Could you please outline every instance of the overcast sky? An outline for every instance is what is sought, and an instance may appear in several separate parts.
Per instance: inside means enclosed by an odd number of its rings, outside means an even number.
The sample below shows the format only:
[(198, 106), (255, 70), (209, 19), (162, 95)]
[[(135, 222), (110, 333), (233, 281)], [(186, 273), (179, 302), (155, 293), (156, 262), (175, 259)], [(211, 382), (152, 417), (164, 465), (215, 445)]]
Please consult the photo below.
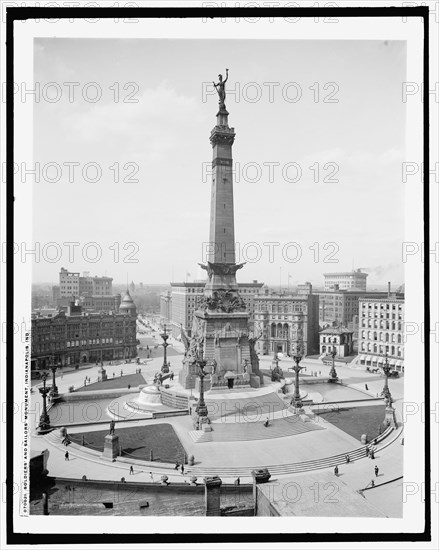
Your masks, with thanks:
[[(202, 244), (209, 239), (211, 146), (208, 138), (216, 120), (218, 97), (203, 94), (206, 85), (230, 68), (226, 103), (236, 135), (233, 153), (235, 164), (235, 236), (245, 254), (239, 260), (249, 262), (237, 275), (240, 283), (255, 279), (277, 285), (281, 271), (284, 285), (307, 280), (321, 285), (324, 272), (368, 268), (370, 285), (392, 281), (395, 285), (403, 282), (401, 247), (404, 231), (401, 165), (404, 156), (405, 106), (400, 97), (406, 69), (406, 50), (404, 42), (353, 41), (197, 40), (46, 39), (35, 39), (35, 82), (57, 82), (63, 92), (59, 102), (43, 100), (35, 104), (34, 119), (35, 162), (55, 162), (63, 167), (61, 180), (55, 183), (42, 180), (34, 186), (33, 234), (35, 242), (59, 242), (64, 254), (58, 263), (40, 262), (34, 266), (33, 282), (57, 281), (60, 267), (111, 276), (118, 282), (129, 281), (155, 283), (197, 278), (197, 262), (203, 261)], [(84, 180), (80, 171), (90, 161), (101, 165), (102, 179), (94, 183)], [(80, 249), (94, 240), (103, 252), (97, 264), (84, 259)], [(80, 242), (70, 264), (65, 242)], [(80, 163), (71, 182), (66, 162)], [(97, 87), (83, 85), (96, 81), (102, 94), (100, 101), (92, 102)], [(301, 256), (295, 263), (296, 250), (286, 243), (300, 244)], [(69, 98), (67, 82), (80, 83)], [(55, 87), (45, 87), (46, 98), (54, 97)], [(138, 251), (122, 248), (128, 242), (137, 243)], [(271, 259), (267, 242), (278, 243)], [(138, 263), (123, 262), (131, 251)], [(91, 167), (86, 177), (93, 179), (95, 172)], [(120, 247), (120, 258), (115, 257), (117, 241)], [(259, 250), (260, 261), (251, 262)], [(89, 102), (83, 98), (82, 91), (88, 92)], [(115, 181), (118, 165), (120, 182)], [(324, 262), (332, 257), (339, 263)], [(131, 97), (138, 103), (122, 101)]]

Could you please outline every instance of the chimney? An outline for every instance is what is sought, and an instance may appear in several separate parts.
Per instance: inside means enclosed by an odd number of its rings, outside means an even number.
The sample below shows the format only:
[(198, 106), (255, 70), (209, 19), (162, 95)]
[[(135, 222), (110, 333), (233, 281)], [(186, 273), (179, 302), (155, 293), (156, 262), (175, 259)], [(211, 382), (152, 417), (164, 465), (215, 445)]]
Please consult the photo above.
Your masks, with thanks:
[(390, 298), (391, 290), (391, 283), (389, 280), (388, 285), (388, 296), (386, 297)]

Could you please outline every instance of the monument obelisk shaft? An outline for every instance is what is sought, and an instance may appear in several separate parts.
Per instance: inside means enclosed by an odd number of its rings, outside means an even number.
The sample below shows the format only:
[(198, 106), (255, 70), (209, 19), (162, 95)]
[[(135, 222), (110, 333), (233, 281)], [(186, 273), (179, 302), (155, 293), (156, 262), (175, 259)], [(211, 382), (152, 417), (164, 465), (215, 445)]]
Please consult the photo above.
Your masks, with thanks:
[(210, 232), (208, 261), (215, 263), (235, 264), (235, 245), (233, 199), (233, 186), (232, 147), (235, 136), (234, 129), (228, 127), (228, 112), (221, 109), (217, 115), (217, 124), (211, 133), (210, 139), (213, 148), (212, 169), (212, 186)]
[(210, 135), (210, 141), (213, 149), (212, 168), (210, 239), (207, 252), (206, 265), (200, 264), (208, 275), (203, 298), (194, 314), (190, 346), (187, 346), (184, 362), (184, 367), (179, 376), (180, 383), (186, 388), (200, 389), (197, 378), (197, 361), (200, 356), (204, 357), (206, 364), (205, 371), (207, 375), (204, 381), (205, 389), (229, 390), (238, 387), (259, 386), (262, 380), (254, 347), (250, 348), (249, 331), (249, 314), (246, 310), (245, 303), (240, 296), (235, 273), (245, 264), (236, 264), (235, 249), (233, 189), (232, 147), (235, 137), (234, 129), (228, 126), (228, 112), (225, 105), (225, 84), (228, 78), (228, 73), (225, 80), (219, 74), (219, 82), (214, 85), (219, 95), (219, 109), (216, 116), (216, 124)]

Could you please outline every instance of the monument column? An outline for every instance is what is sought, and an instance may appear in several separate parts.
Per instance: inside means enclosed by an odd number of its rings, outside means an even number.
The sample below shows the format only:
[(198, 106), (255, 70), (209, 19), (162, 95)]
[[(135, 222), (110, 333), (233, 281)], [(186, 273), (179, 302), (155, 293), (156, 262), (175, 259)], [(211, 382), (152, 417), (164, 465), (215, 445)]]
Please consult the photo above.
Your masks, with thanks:
[(228, 70), (225, 81), (219, 74), (219, 82), (215, 85), (219, 98), (219, 109), (216, 115), (216, 124), (209, 135), (212, 148), (212, 173), (210, 215), (210, 230), (206, 261), (201, 267), (206, 270), (208, 275), (203, 298), (195, 312), (190, 343), (185, 344), (186, 348), (184, 367), (179, 375), (179, 381), (186, 388), (201, 389), (197, 383), (197, 357), (202, 355), (207, 364), (214, 371), (210, 381), (212, 386), (203, 388), (206, 392), (212, 389), (224, 390), (225, 386), (232, 389), (233, 385), (228, 385), (228, 380), (232, 379), (237, 381), (239, 386), (247, 385), (260, 386), (260, 376), (243, 377), (242, 361), (251, 362), (253, 372), (258, 372), (257, 355), (251, 356), (249, 340), (249, 317), (244, 300), (240, 296), (235, 274), (244, 264), (236, 264), (235, 247), (232, 146), (235, 138), (234, 128), (229, 127), (228, 118), (229, 114), (225, 105), (225, 84), (228, 78)]

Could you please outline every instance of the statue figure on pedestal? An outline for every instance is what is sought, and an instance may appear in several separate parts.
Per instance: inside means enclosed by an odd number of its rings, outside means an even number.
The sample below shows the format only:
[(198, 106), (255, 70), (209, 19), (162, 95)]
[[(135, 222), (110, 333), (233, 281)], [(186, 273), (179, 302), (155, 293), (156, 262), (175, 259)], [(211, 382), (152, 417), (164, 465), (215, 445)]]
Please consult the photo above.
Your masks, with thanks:
[(228, 79), (228, 70), (226, 67), (226, 77), (224, 81), (223, 78), (222, 74), (218, 74), (219, 81), (216, 85), (214, 81), (213, 83), (214, 86), (218, 94), (219, 98), (220, 111), (221, 110), (225, 110), (225, 97), (226, 99), (225, 84)]

